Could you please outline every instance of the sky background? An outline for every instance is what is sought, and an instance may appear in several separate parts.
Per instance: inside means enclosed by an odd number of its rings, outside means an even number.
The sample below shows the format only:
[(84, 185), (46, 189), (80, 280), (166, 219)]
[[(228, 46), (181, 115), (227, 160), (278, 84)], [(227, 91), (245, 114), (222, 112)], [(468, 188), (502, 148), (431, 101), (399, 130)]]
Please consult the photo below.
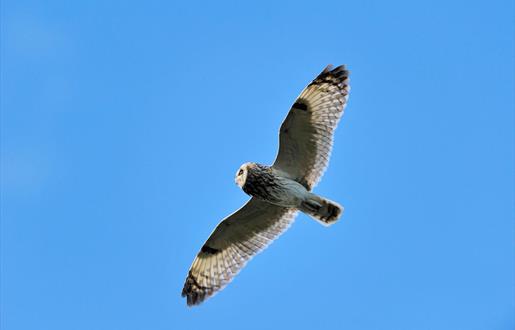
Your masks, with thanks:
[[(45, 1), (1, 0), (1, 321), (1, 330), (272, 329), (515, 329), (514, 127), (514, 1), (264, 1), (256, 2), (144, 1)], [(301, 214), (289, 231), (251, 262), (226, 289), (198, 308), (188, 308), (180, 294), (191, 261), (216, 224), (248, 199), (234, 183), (234, 173), (244, 161), (271, 163), (276, 155), (278, 129), (295, 97), (328, 63), (349, 65), (352, 89), (346, 112), (337, 130), (333, 155), (326, 175), (315, 191), (346, 206), (341, 222), (327, 229)]]

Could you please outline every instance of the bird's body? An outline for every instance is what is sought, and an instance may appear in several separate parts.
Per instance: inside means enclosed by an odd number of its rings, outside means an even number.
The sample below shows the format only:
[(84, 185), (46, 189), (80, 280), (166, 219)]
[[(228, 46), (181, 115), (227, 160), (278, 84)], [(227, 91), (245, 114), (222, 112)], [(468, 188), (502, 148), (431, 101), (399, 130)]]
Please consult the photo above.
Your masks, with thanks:
[(286, 177), (271, 167), (255, 163), (246, 163), (240, 168), (244, 171), (241, 175), (246, 175), (246, 179), (240, 187), (243, 191), (249, 195), (278, 206), (297, 208), (304, 199), (308, 192), (306, 188), (299, 183)]
[[(308, 191), (308, 189), (300, 183), (292, 179), (288, 178), (286, 174), (272, 167), (255, 163), (247, 163), (241, 166), (236, 176), (236, 182), (244, 192), (251, 196), (261, 200), (281, 207), (298, 209), (313, 217), (316, 220), (321, 221), (327, 225), (337, 220), (342, 208), (336, 203), (318, 196)], [(323, 209), (324, 204), (329, 204), (335, 208), (330, 211)], [(329, 211), (331, 213), (326, 215)]]
[(272, 167), (254, 163), (245, 163), (238, 170), (235, 181), (242, 190), (252, 197), (244, 206), (220, 222), (203, 246), (190, 267), (182, 293), (187, 299), (187, 305), (198, 305), (228, 284), (253, 256), (265, 248), (291, 225), (298, 211), (307, 214), (324, 225), (331, 225), (337, 221), (343, 210), (341, 205), (315, 194), (311, 191), (321, 178), (327, 166), (332, 148), (334, 131), (341, 117), (349, 93), (348, 72), (343, 65), (335, 68), (328, 66), (306, 87), (295, 101), (281, 127), (279, 137), (279, 151)]

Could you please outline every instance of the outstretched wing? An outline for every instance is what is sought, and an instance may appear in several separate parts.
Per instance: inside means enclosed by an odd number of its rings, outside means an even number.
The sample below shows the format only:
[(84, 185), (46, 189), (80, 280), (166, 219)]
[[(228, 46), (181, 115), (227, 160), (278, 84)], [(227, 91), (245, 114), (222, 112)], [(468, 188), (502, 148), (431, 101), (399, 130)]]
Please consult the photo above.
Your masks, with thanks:
[(310, 191), (321, 178), (328, 164), (332, 148), (334, 131), (339, 121), (348, 98), (349, 90), (349, 73), (343, 65), (332, 69), (332, 66), (327, 66), (301, 93), (291, 108), (280, 129), (280, 142), (279, 151), (273, 167), (281, 171), (286, 175), (302, 184)]
[(287, 229), (293, 221), (297, 210), (276, 206), (256, 199), (252, 197), (243, 207), (223, 220), (215, 229), (203, 246), (191, 266), (182, 291), (182, 296), (187, 298), (187, 304), (190, 306), (199, 304), (227, 285), (252, 257), (264, 249), (275, 239)]

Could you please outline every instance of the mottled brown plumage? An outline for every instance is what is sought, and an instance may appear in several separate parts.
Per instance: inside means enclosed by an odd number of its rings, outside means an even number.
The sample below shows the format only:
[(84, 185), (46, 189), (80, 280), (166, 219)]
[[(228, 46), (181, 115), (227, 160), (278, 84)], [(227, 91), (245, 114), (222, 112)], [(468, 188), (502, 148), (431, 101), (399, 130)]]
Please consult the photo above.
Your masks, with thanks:
[(259, 164), (251, 164), (248, 169), (247, 175), (245, 183), (242, 187), (243, 191), (249, 195), (256, 197), (262, 200), (266, 200), (270, 202), (275, 200), (275, 197), (273, 193), (274, 190), (280, 189), (280, 185), (276, 176), (272, 172), (271, 167)]

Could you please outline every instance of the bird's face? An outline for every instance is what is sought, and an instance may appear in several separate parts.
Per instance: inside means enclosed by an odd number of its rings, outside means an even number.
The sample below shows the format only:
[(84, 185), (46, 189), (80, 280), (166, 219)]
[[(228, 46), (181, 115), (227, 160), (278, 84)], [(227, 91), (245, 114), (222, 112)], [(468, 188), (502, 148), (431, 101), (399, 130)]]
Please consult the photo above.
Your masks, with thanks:
[(245, 184), (250, 164), (251, 163), (245, 163), (240, 167), (236, 173), (235, 181), (237, 185), (242, 189)]

